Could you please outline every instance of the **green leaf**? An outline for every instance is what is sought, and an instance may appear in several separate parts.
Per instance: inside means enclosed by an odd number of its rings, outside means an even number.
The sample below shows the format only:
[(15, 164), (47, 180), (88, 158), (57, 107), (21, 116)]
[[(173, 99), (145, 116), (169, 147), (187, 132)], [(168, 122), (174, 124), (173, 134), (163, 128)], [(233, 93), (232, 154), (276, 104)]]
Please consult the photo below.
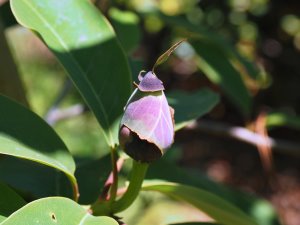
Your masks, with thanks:
[(202, 25), (196, 25), (190, 22), (186, 17), (182, 16), (168, 16), (161, 13), (156, 14), (159, 16), (161, 20), (172, 27), (176, 27), (181, 29), (180, 32), (183, 33), (182, 30), (192, 32), (192, 36), (195, 34), (200, 35), (200, 36), (212, 41), (216, 45), (221, 49), (230, 61), (237, 61), (245, 70), (249, 76), (253, 79), (258, 80), (259, 78), (259, 71), (256, 65), (241, 55), (236, 49), (233, 44), (232, 44), (221, 35)]
[(26, 198), (33, 199), (52, 196), (61, 196), (65, 197), (72, 198), (74, 195), (70, 181), (64, 173), (51, 167), (29, 160), (11, 156), (2, 155), (0, 163), (0, 180), (8, 184), (17, 190), (20, 190)]
[(73, 201), (69, 199), (60, 197), (50, 197), (48, 198), (40, 199), (32, 202), (28, 204), (19, 210), (14, 213), (4, 221), (0, 224), (3, 225), (30, 224), (36, 224), (51, 225), (55, 224), (68, 225), (94, 225), (98, 224), (105, 225), (119, 225), (114, 219), (104, 216), (99, 217), (95, 217), (91, 215), (83, 208), (79, 205)]
[(7, 217), (15, 211), (17, 210), (26, 204), (25, 200), (20, 196), (13, 190), (8, 186), (2, 183), (0, 183), (0, 222), (1, 222)]
[(11, 11), (10, 6), (8, 1), (5, 1), (4, 3), (3, 1), (0, 7), (0, 19), (2, 22), (5, 28), (8, 28), (17, 24), (17, 22), (14, 17)]
[(215, 44), (209, 40), (202, 38), (204, 39), (199, 39), (192, 42), (192, 45), (199, 57), (197, 61), (199, 67), (212, 82), (217, 84), (222, 87), (224, 91), (236, 106), (239, 107), (244, 114), (248, 115), (250, 112), (252, 100), (248, 91), (238, 71), (235, 69), (222, 49), (221, 49)]
[(75, 175), (77, 179), (80, 192), (79, 203), (85, 205), (94, 203), (102, 192), (104, 185), (111, 171), (112, 171), (110, 154), (105, 155), (105, 156), (95, 160), (91, 160), (81, 159), (77, 164), (76, 171)]
[(37, 32), (48, 46), (54, 53), (65, 68), (81, 94), (93, 112), (104, 131), (108, 144), (112, 146), (116, 143), (117, 137), (117, 133), (112, 130), (112, 126), (120, 117), (131, 91), (131, 77), (127, 61), (113, 30), (111, 26), (103, 15), (87, 0), (66, 0), (62, 1), (42, 0), (12, 0), (11, 3), (12, 10), (19, 23), (24, 26)]
[[(233, 204), (258, 222), (261, 225), (280, 225), (278, 218), (274, 209), (270, 203), (264, 200), (250, 194), (231, 189), (221, 184), (215, 182), (211, 180), (206, 176), (198, 171), (187, 169), (180, 168), (172, 162), (172, 163), (164, 158), (156, 162), (152, 163), (148, 170), (146, 178), (149, 179), (155, 179), (166, 180), (170, 182), (182, 183), (184, 184), (193, 186), (210, 192)], [(171, 151), (167, 152), (170, 153)]]
[(172, 225), (219, 225), (215, 223), (205, 222), (186, 222), (188, 223), (183, 223), (169, 224)]
[(271, 128), (283, 126), (295, 129), (300, 129), (300, 119), (298, 116), (290, 115), (286, 113), (278, 112), (272, 112), (267, 115), (267, 119), (266, 124), (268, 128)]
[(3, 96), (0, 96), (0, 104), (1, 108), (0, 113), (0, 154), (8, 155), (40, 163), (64, 172), (71, 182), (74, 190), (76, 186), (76, 180), (74, 176), (75, 164), (73, 159), (64, 143), (50, 126), (38, 116), (24, 107), (13, 101)]
[(219, 95), (215, 93), (208, 89), (203, 89), (198, 91), (190, 93), (185, 92), (181, 91), (173, 91), (167, 93), (168, 102), (170, 106), (174, 108), (175, 112), (175, 130), (179, 130), (191, 122), (202, 116), (212, 110), (216, 105), (219, 101)]
[(139, 20), (138, 16), (134, 13), (130, 11), (122, 11), (116, 8), (111, 8), (109, 9), (108, 14), (111, 22), (114, 28), (118, 38), (126, 52), (129, 53), (135, 49), (138, 45), (140, 41), (141, 37), (141, 33), (139, 25)]
[(227, 202), (221, 198), (209, 192), (190, 186), (174, 183), (162, 182), (158, 182), (154, 184), (143, 185), (143, 190), (148, 191), (157, 191), (162, 193), (177, 200), (184, 201), (191, 204), (202, 211), (206, 213), (215, 220), (225, 225), (239, 224), (240, 225), (256, 225), (257, 223), (251, 218), (244, 213), (239, 209)]

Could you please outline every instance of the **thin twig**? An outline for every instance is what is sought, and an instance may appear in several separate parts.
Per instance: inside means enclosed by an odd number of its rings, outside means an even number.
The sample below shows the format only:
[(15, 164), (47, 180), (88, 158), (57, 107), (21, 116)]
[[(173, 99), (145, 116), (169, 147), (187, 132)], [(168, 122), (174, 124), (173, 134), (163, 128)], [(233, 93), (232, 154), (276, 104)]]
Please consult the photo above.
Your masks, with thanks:
[(257, 145), (258, 150), (262, 163), (262, 165), (265, 171), (269, 178), (269, 180), (272, 176), (273, 172), (273, 162), (272, 149), (267, 140), (269, 136), (268, 135), (267, 129), (266, 126), (266, 115), (267, 115), (263, 110), (258, 116), (255, 122), (255, 132), (260, 135), (265, 139), (265, 144), (263, 145)]
[(117, 192), (118, 186), (118, 175), (119, 169), (117, 163), (117, 156), (116, 147), (114, 147), (111, 149), (111, 153), (112, 169), (112, 181), (110, 187), (111, 185), (110, 192), (109, 201), (112, 202), (115, 200)]
[[(255, 146), (260, 145), (267, 145), (271, 147), (274, 151), (298, 157), (300, 157), (300, 143), (294, 142), (268, 137), (266, 138), (243, 127), (236, 126), (232, 126), (224, 123), (205, 120), (201, 120), (198, 122), (196, 121), (187, 126), (186, 129), (197, 129), (203, 132), (211, 134), (224, 136), (242, 141), (250, 144)], [(75, 105), (65, 109), (57, 109), (53, 111), (53, 115), (49, 114), (49, 120), (50, 124), (55, 123), (59, 121), (64, 119), (68, 119), (81, 114), (85, 111), (84, 106), (80, 105)]]
[[(110, 198), (110, 196), (108, 196), (108, 192), (111, 186), (114, 181), (113, 182), (114, 178), (114, 174), (113, 171), (112, 171), (106, 181), (101, 195), (100, 198), (104, 200), (106, 200)], [(121, 157), (117, 160), (116, 165), (117, 171), (118, 173), (121, 169), (124, 163), (125, 159), (126, 158)]]
[(190, 129), (196, 129), (206, 133), (224, 136), (242, 141), (250, 144), (255, 146), (260, 145), (262, 146), (267, 145), (271, 147), (274, 151), (295, 156), (300, 157), (300, 143), (290, 142), (285, 140), (270, 138), (272, 137), (264, 137), (260, 135), (245, 128), (236, 126), (231, 126), (223, 123), (204, 120), (200, 120), (199, 122), (193, 122), (185, 128)]

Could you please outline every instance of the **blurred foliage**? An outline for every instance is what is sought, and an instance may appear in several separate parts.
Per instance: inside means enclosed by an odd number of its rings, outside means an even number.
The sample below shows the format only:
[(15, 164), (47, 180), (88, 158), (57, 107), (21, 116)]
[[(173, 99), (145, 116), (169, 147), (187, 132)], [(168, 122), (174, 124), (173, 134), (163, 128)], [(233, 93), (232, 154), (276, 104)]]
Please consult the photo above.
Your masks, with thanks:
[(271, 128), (280, 127), (287, 127), (300, 130), (300, 119), (298, 116), (292, 115), (288, 113), (280, 112), (272, 112), (267, 115), (267, 119), (266, 124), (271, 130)]

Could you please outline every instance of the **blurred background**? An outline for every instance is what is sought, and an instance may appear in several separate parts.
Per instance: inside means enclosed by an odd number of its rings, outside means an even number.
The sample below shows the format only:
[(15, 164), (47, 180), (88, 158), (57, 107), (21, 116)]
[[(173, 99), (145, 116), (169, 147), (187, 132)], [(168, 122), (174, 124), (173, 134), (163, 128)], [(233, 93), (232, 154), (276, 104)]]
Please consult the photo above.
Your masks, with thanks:
[[(174, 53), (167, 62), (156, 70), (157, 75), (164, 83), (167, 91), (180, 90), (191, 92), (207, 87), (220, 94), (220, 100), (216, 107), (208, 114), (176, 133), (175, 144), (166, 157), (165, 161), (183, 168), (194, 179), (207, 179), (225, 185), (233, 190), (255, 195), (267, 200), (275, 207), (282, 223), (288, 225), (300, 225), (300, 117), (300, 90), (300, 2), (296, 0), (226, 0), (132, 0), (92, 1), (104, 14), (113, 26), (129, 60), (134, 81), (140, 70), (150, 70), (158, 57), (174, 43), (184, 38), (189, 38)], [(92, 114), (86, 109), (80, 96), (67, 78), (64, 70), (44, 44), (30, 31), (17, 25), (13, 18), (7, 1), (0, 0), (0, 26), (1, 30), (0, 43), (0, 91), (29, 105), (31, 109), (51, 123), (76, 157), (87, 157), (96, 159), (107, 154), (108, 150), (96, 121)], [(205, 218), (209, 221), (208, 217), (184, 205), (179, 206), (159, 195), (145, 195), (126, 214), (131, 215), (128, 224), (164, 224), (183, 221), (188, 218), (192, 221)], [(54, 117), (57, 109), (71, 111), (69, 118)], [(143, 209), (143, 216), (137, 216), (137, 208)], [(154, 168), (148, 177), (156, 176)], [(195, 42), (192, 37), (197, 37), (203, 41)], [(259, 211), (268, 214), (262, 207)], [(22, 95), (24, 88), (26, 96)]]

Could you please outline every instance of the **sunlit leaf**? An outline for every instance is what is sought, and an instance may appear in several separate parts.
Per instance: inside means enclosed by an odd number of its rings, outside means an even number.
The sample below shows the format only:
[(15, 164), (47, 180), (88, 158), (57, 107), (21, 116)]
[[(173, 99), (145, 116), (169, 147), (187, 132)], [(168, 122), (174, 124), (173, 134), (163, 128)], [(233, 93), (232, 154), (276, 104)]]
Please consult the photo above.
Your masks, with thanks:
[(288, 113), (274, 112), (273, 113), (269, 113), (267, 116), (267, 119), (266, 124), (268, 128), (280, 127), (282, 126), (291, 128), (296, 129), (300, 129), (300, 117), (287, 114)]
[(48, 198), (40, 199), (32, 202), (28, 204), (14, 213), (1, 223), (1, 225), (31, 224), (36, 224), (51, 225), (55, 224), (76, 225), (94, 225), (98, 224), (105, 225), (119, 225), (114, 219), (104, 216), (99, 217), (95, 217), (90, 214), (83, 208), (79, 205), (73, 201), (69, 199), (60, 197), (50, 197)]
[(227, 202), (221, 198), (209, 192), (193, 187), (176, 183), (159, 182), (151, 184), (144, 184), (142, 190), (149, 191), (157, 191), (175, 199), (186, 202), (193, 205), (200, 210), (206, 213), (215, 220), (225, 225), (239, 224), (240, 225), (258, 225), (255, 221), (244, 213), (239, 209)]
[[(250, 216), (257, 221), (260, 225), (280, 225), (279, 220), (275, 210), (270, 203), (262, 199), (250, 194), (231, 189), (219, 183), (213, 181), (203, 174), (198, 171), (194, 170), (181, 168), (174, 164), (174, 162), (169, 160), (168, 161), (164, 158), (153, 163), (152, 163), (148, 170), (146, 178), (149, 179), (156, 179), (165, 180), (171, 182), (180, 183), (193, 186), (209, 192), (220, 197), (234, 205), (240, 209), (245, 213)], [(167, 152), (171, 154), (171, 151)], [(177, 149), (173, 149), (176, 151)]]
[(12, 0), (11, 3), (12, 10), (18, 21), (22, 25), (36, 31), (47, 45), (54, 53), (62, 64), (66, 69), (74, 83), (85, 100), (96, 116), (105, 133), (108, 144), (112, 146), (117, 142), (117, 133), (113, 131), (112, 126), (118, 119), (123, 112), (123, 108), (130, 93), (131, 89), (131, 78), (128, 63), (111, 26), (98, 9), (95, 8), (89, 0), (66, 0), (62, 1), (42, 0)]

